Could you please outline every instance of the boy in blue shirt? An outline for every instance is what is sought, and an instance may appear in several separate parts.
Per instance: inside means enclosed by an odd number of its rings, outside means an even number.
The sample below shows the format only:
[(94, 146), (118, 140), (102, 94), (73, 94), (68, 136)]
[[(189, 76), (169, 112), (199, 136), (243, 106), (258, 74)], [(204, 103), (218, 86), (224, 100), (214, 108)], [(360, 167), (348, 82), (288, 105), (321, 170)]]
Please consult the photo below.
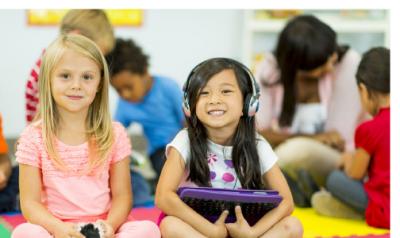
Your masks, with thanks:
[(148, 72), (149, 60), (148, 56), (143, 53), (142, 49), (131, 40), (117, 39), (115, 47), (112, 52), (107, 55), (107, 59), (110, 68), (111, 84), (116, 90), (120, 97), (116, 110), (115, 119), (120, 122), (126, 127), (129, 127), (131, 123), (135, 122), (141, 124), (148, 143), (148, 153), (153, 167), (157, 175), (157, 181), (165, 160), (165, 146), (174, 138), (177, 133), (184, 125), (184, 115), (182, 109), (182, 92), (176, 81), (162, 76), (152, 75)]

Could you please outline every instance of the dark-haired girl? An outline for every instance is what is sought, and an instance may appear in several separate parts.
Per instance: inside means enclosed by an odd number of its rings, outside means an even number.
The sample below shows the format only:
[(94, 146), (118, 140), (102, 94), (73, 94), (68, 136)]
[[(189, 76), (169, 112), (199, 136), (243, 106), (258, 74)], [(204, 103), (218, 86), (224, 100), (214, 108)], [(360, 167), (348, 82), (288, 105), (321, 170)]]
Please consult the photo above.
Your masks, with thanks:
[[(299, 220), (291, 216), (294, 206), (290, 191), (284, 177), (276, 163), (277, 157), (266, 140), (256, 133), (254, 114), (257, 107), (253, 102), (258, 100), (255, 80), (248, 69), (237, 61), (224, 58), (212, 58), (195, 67), (189, 76), (184, 89), (184, 107), (188, 128), (180, 131), (173, 141), (167, 145), (166, 153), (167, 157), (157, 188), (155, 201), (157, 206), (166, 214), (160, 225), (161, 232), (163, 237), (257, 237), (302, 237), (302, 226)], [(243, 217), (239, 205), (235, 210), (237, 222), (229, 224), (223, 223), (228, 214), (225, 210), (215, 223), (211, 223), (182, 202), (176, 193), (178, 187), (191, 185), (220, 188), (241, 189), (273, 189), (278, 191), (283, 198), (279, 206), (266, 214), (254, 225), (250, 226)]]

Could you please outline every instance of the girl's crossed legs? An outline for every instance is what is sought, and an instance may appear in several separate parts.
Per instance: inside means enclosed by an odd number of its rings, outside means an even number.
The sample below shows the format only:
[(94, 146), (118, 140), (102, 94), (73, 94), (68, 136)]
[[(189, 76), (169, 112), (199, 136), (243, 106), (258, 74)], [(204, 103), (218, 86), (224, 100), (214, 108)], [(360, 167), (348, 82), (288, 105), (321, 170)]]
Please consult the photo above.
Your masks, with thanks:
[[(176, 217), (170, 216), (166, 216), (162, 221), (160, 225), (161, 234), (163, 238), (167, 238), (171, 237), (176, 238), (184, 238), (188, 237), (195, 238), (205, 238), (205, 236), (200, 233), (191, 226), (180, 219)], [(296, 218), (292, 216), (289, 216), (284, 218), (278, 222), (262, 235), (260, 238), (273, 238), (277, 237), (284, 238), (301, 238), (303, 234), (303, 229), (300, 221)]]

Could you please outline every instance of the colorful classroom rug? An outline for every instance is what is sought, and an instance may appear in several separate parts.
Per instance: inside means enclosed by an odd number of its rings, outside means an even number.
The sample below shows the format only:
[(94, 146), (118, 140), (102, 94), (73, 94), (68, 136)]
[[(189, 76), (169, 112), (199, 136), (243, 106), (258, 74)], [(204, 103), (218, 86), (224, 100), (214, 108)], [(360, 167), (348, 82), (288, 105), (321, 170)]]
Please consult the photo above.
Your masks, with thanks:
[[(358, 221), (342, 219), (331, 218), (320, 216), (311, 208), (303, 209), (305, 208), (296, 208), (293, 215), (300, 219), (304, 227), (304, 238), (390, 238), (390, 231), (388, 230), (373, 228), (366, 225), (365, 221)], [(17, 213), (18, 214), (2, 214), (0, 217), (0, 238), (10, 238), (11, 230), (19, 224), (25, 221), (21, 214)], [(155, 208), (134, 208), (130, 215), (135, 219), (140, 220), (150, 220), (157, 222), (160, 211)]]
[(365, 221), (333, 218), (318, 215), (313, 208), (296, 208), (293, 214), (296, 217), (301, 220), (304, 228), (304, 238), (326, 238), (324, 237), (334, 238), (390, 238), (390, 232), (389, 230), (374, 228), (367, 225)]

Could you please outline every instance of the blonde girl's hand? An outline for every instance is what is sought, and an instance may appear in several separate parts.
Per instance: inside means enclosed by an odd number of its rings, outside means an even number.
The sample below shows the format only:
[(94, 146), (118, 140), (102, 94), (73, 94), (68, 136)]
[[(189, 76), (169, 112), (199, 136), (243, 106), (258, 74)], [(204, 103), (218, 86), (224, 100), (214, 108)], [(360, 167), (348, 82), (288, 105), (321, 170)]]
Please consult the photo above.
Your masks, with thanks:
[(100, 219), (96, 221), (96, 224), (101, 227), (104, 233), (104, 238), (114, 238), (115, 236), (115, 232), (112, 226), (109, 224), (104, 220), (103, 220)]
[(76, 224), (67, 222), (64, 222), (64, 223), (55, 229), (54, 234), (53, 234), (55, 238), (85, 238), (78, 230), (78, 228)]
[(224, 210), (221, 214), (217, 221), (214, 222), (214, 228), (211, 235), (210, 233), (207, 237), (214, 238), (226, 238), (228, 234), (227, 230), (225, 226), (225, 221), (229, 213), (227, 210)]
[(226, 227), (230, 236), (233, 238), (252, 238), (257, 236), (254, 236), (253, 231), (244, 217), (240, 206), (236, 206), (235, 209), (236, 218), (236, 222), (234, 223), (230, 223), (226, 224)]

